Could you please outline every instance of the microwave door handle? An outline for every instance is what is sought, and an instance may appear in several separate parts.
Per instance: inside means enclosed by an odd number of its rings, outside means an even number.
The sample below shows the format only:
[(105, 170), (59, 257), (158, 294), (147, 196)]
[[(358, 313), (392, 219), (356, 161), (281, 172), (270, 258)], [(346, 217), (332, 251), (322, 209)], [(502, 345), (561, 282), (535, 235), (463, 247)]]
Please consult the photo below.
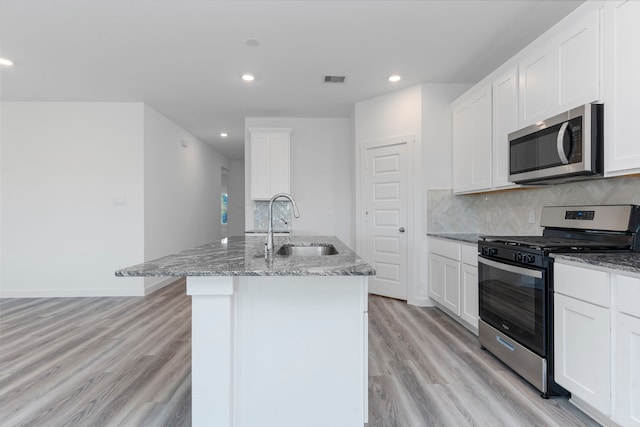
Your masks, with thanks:
[(564, 136), (567, 130), (569, 123), (568, 121), (562, 124), (557, 136), (557, 151), (562, 164), (569, 164), (569, 159), (568, 159), (563, 147)]
[(543, 275), (543, 272), (539, 270), (534, 270), (511, 265), (490, 260), (478, 256), (478, 262), (497, 269), (507, 271), (513, 273), (535, 278), (542, 279)]

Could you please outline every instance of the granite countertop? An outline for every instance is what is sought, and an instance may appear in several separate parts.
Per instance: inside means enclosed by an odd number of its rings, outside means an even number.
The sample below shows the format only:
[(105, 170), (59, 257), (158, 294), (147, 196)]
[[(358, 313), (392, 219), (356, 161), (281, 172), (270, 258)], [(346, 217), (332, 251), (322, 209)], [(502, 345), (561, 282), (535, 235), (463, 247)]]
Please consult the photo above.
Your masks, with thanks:
[(640, 253), (595, 253), (581, 254), (577, 253), (573, 254), (552, 254), (551, 256), (558, 260), (565, 260), (614, 270), (623, 271), (640, 274)]
[(275, 251), (284, 243), (332, 243), (338, 251), (337, 255), (314, 256), (289, 256), (273, 255), (269, 260), (265, 260), (264, 251), (265, 238), (257, 236), (235, 236), (229, 238), (226, 244), (217, 242), (204, 245), (116, 271), (117, 277), (170, 276), (184, 277), (189, 276), (362, 276), (375, 275), (375, 270), (342, 242), (334, 236), (303, 236), (275, 237), (274, 242)]
[(431, 237), (446, 239), (456, 241), (468, 243), (472, 243), (477, 244), (478, 240), (479, 240), (480, 234), (476, 233), (427, 233), (428, 236)]

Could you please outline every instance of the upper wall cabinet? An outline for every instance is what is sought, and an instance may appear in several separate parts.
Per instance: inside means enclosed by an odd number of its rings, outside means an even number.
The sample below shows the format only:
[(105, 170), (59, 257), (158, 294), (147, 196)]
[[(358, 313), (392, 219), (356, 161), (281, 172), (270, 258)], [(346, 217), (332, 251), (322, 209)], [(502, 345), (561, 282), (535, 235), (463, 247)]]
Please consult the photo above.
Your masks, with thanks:
[(465, 95), (456, 102), (453, 113), (453, 189), (456, 194), (491, 189), (492, 167), (492, 110), (491, 85), (485, 85)]
[(288, 128), (250, 128), (251, 142), (251, 200), (269, 200), (275, 193), (290, 193), (290, 137), (292, 129)]
[[(640, 50), (633, 44), (640, 38), (639, 15), (640, 2), (614, 2), (588, 1), (470, 90), (453, 103), (453, 190), (455, 194), (480, 192), (517, 187), (508, 181), (509, 157), (508, 134), (514, 131), (584, 104), (605, 101), (605, 94), (601, 87), (607, 87), (606, 104), (615, 94), (617, 111), (622, 112), (613, 118), (613, 111), (609, 104), (605, 108), (609, 123), (614, 119), (617, 126), (606, 125), (606, 171), (609, 175), (625, 173), (632, 169), (640, 173), (640, 146), (632, 137), (632, 102), (640, 98), (640, 83), (636, 76), (640, 75)], [(604, 85), (603, 61), (607, 63), (607, 71), (617, 83), (613, 86), (608, 79)], [(617, 42), (616, 54), (605, 61), (604, 52)], [(609, 37), (605, 37), (612, 24), (607, 21), (613, 21), (618, 31)], [(625, 139), (613, 145), (613, 132), (618, 133)]]
[(516, 185), (508, 181), (509, 167), (509, 147), (508, 134), (518, 129), (518, 75), (517, 68), (514, 67), (493, 81), (493, 142), (492, 146), (493, 154), (493, 189), (515, 187)]
[(638, 45), (640, 38), (640, 1), (612, 1), (605, 4), (605, 90), (605, 172), (606, 176), (640, 173), (640, 144), (637, 131), (638, 105), (640, 98), (640, 49)]
[(600, 88), (601, 75), (600, 70), (600, 32), (601, 10), (591, 10), (586, 13), (579, 13), (564, 20), (552, 30), (547, 41), (539, 44), (523, 55), (519, 62), (519, 128), (529, 125), (583, 104), (599, 101), (601, 99)]

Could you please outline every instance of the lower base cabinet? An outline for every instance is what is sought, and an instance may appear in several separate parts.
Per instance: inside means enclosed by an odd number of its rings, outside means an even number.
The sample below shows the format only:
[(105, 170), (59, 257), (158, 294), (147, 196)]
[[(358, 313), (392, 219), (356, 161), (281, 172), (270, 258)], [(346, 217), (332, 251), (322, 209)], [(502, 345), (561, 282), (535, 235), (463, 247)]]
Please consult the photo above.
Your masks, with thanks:
[(555, 357), (554, 361), (555, 371), (554, 375), (556, 382), (586, 403), (590, 405), (605, 415), (611, 415), (610, 385), (611, 381), (610, 362), (610, 316), (609, 309), (556, 293), (554, 299)]
[(603, 424), (615, 423), (624, 427), (640, 427), (640, 275), (612, 270), (586, 267), (566, 261), (556, 260), (554, 268), (554, 313), (555, 381), (571, 392), (574, 402)]
[(477, 263), (475, 266), (470, 264), (462, 263), (461, 274), (461, 306), (460, 315), (463, 320), (477, 330), (478, 326), (479, 313), (478, 278)]
[(477, 245), (436, 238), (429, 238), (429, 295), (445, 312), (468, 328), (477, 333), (478, 325), (478, 287), (477, 264)]

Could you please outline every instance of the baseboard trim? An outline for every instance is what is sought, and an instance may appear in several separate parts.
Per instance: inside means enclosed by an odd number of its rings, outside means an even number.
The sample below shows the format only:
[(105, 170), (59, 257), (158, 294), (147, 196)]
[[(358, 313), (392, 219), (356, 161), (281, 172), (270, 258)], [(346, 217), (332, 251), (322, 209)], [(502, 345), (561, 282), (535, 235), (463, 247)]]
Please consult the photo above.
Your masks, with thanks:
[(432, 299), (427, 297), (428, 298), (409, 298), (407, 302), (408, 304), (420, 307), (431, 307), (435, 306), (435, 304)]

